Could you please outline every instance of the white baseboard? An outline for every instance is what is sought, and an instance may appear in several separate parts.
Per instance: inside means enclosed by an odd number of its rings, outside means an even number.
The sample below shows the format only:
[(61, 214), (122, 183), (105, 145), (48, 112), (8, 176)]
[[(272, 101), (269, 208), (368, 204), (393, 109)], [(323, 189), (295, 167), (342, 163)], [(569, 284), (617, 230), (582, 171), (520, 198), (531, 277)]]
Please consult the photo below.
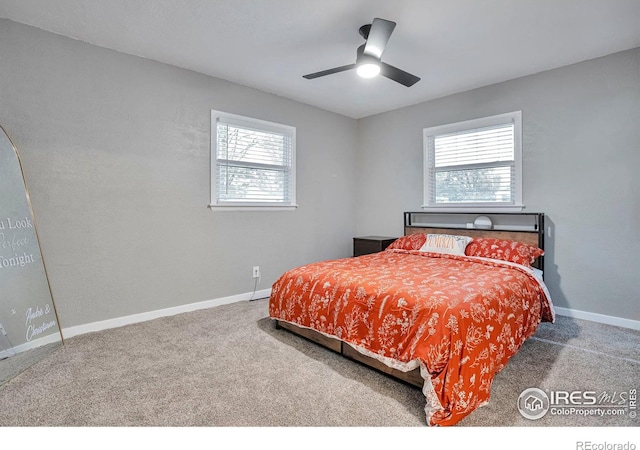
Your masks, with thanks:
[(640, 321), (611, 316), (571, 309), (554, 306), (554, 310), (558, 315), (596, 322), (626, 328), (637, 330), (640, 330)]
[[(271, 293), (271, 289), (266, 289), (247, 293), (216, 299), (169, 308), (112, 319), (71, 327), (63, 328), (62, 333), (64, 340), (82, 334), (114, 328), (164, 317), (213, 307), (236, 302), (268, 297)], [(640, 330), (640, 321), (593, 313), (555, 306), (554, 309), (558, 315), (607, 324), (636, 330)]]
[(268, 297), (271, 292), (271, 288), (267, 289), (216, 299), (169, 308), (137, 314), (71, 327), (63, 328), (62, 333), (64, 340), (82, 334), (114, 328), (164, 317), (213, 307), (236, 302)]

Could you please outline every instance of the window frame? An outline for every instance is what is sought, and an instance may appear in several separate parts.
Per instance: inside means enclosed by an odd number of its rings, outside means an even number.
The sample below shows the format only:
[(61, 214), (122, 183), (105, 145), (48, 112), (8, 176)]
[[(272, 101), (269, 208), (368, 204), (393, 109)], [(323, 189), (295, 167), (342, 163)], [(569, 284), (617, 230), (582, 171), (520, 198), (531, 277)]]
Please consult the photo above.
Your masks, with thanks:
[[(296, 128), (288, 125), (225, 112), (211, 109), (210, 172), (210, 201), (209, 208), (218, 211), (270, 211), (295, 210), (298, 206), (296, 202)], [(245, 126), (257, 129), (261, 131), (270, 132), (287, 135), (291, 141), (291, 164), (289, 170), (289, 202), (255, 201), (248, 202), (230, 201), (220, 201), (217, 194), (218, 180), (217, 159), (218, 149), (218, 122), (224, 122), (241, 126)], [(252, 167), (255, 165), (250, 163), (246, 167)]]
[[(524, 208), (522, 193), (522, 112), (517, 110), (512, 112), (484, 117), (453, 123), (424, 128), (423, 133), (423, 202), (422, 209), (426, 211), (439, 212), (521, 212)], [(431, 191), (430, 174), (430, 164), (434, 156), (429, 147), (429, 139), (434, 136), (458, 132), (471, 131), (475, 129), (510, 123), (514, 123), (514, 189), (512, 202), (463, 202), (451, 204), (436, 203)], [(496, 162), (496, 166), (504, 164)]]

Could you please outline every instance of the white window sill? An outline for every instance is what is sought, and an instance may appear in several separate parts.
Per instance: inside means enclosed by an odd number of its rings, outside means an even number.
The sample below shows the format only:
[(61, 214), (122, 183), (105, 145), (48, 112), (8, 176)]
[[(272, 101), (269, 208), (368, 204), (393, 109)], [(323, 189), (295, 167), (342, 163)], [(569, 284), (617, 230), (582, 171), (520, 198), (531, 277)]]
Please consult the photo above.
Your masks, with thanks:
[(449, 213), (453, 212), (470, 213), (521, 213), (525, 207), (524, 205), (506, 205), (502, 206), (498, 205), (489, 206), (485, 205), (479, 205), (475, 206), (471, 205), (464, 205), (458, 206), (454, 205), (448, 206), (426, 206), (424, 205), (420, 207), (426, 212), (436, 212)]
[(295, 211), (298, 205), (243, 205), (217, 205), (211, 204), (207, 206), (213, 211)]

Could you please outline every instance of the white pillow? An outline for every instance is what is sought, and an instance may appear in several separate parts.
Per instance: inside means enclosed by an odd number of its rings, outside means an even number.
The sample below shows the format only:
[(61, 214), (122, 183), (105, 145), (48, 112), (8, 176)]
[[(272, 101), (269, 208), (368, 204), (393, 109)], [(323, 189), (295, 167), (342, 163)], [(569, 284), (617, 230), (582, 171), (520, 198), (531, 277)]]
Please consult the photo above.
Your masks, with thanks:
[(432, 252), (465, 256), (465, 247), (471, 242), (473, 238), (465, 236), (442, 234), (427, 234), (426, 240), (422, 247), (418, 250), (425, 252)]
[(532, 268), (533, 272), (537, 279), (538, 279), (541, 281), (543, 281), (543, 271), (539, 269), (535, 268)]

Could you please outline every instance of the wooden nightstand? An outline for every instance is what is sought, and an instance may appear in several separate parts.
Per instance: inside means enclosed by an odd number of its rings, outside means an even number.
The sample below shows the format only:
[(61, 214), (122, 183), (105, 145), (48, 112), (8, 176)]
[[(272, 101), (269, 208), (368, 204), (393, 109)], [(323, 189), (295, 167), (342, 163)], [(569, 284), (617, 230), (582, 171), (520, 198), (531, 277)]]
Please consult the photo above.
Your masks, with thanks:
[(393, 237), (377, 236), (366, 236), (362, 237), (353, 237), (353, 256), (359, 256), (379, 252), (384, 250), (393, 242), (397, 239)]

